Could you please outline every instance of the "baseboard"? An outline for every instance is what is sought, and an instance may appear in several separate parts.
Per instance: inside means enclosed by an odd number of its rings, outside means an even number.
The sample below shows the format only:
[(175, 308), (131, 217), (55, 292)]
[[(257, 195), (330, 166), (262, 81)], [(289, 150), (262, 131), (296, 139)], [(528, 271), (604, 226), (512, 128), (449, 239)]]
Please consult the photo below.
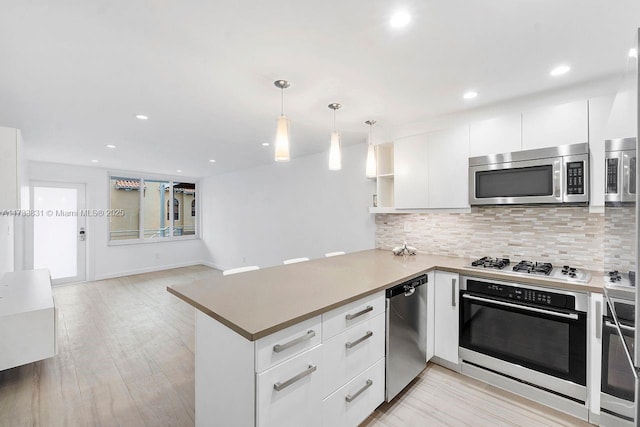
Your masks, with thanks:
[(212, 268), (218, 268), (213, 266), (208, 262), (199, 260), (197, 261), (189, 261), (185, 262), (166, 265), (143, 268), (118, 272), (111, 273), (100, 275), (96, 275), (93, 280), (103, 280), (127, 276), (139, 274), (155, 272), (173, 269), (176, 268), (187, 267), (197, 265), (203, 265), (208, 266)]
[(218, 264), (208, 261), (204, 261), (199, 264), (201, 264), (211, 268), (219, 270), (224, 271), (226, 268)]

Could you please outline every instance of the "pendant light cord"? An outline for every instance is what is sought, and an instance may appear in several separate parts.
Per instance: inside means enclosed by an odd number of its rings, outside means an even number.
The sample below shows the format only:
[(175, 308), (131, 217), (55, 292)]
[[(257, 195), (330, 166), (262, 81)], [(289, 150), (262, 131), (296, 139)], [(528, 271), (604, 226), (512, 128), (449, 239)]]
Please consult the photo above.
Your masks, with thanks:
[(281, 116), (285, 115), (283, 113), (284, 96), (283, 98), (284, 88), (281, 88)]
[(335, 133), (336, 129), (336, 109), (333, 109), (333, 130)]

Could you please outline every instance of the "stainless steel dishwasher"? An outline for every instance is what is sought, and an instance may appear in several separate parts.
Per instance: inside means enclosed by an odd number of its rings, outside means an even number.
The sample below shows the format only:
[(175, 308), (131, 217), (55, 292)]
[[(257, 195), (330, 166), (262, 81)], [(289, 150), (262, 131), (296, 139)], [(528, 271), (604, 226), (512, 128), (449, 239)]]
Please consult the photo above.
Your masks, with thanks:
[(426, 366), (427, 322), (427, 275), (422, 275), (409, 281), (400, 284), (386, 290), (386, 402), (390, 401), (414, 379)]

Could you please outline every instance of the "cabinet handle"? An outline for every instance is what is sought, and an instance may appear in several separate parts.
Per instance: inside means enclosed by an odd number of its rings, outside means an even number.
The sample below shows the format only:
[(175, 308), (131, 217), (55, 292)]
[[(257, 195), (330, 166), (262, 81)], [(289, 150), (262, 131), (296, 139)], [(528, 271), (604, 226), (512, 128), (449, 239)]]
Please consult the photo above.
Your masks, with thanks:
[(275, 353), (279, 353), (291, 347), (315, 337), (316, 334), (314, 330), (309, 330), (306, 334), (302, 336), (292, 340), (284, 344), (277, 344), (273, 346), (273, 350)]
[(318, 369), (316, 365), (309, 365), (307, 369), (291, 378), (283, 382), (277, 382), (274, 384), (274, 388), (276, 391), (280, 391), (314, 372)]
[(373, 307), (369, 305), (364, 309), (356, 313), (352, 314), (346, 314), (345, 318), (347, 319), (345, 320), (352, 320), (369, 312), (373, 311)]
[(370, 387), (372, 386), (373, 382), (372, 380), (368, 379), (363, 387), (358, 390), (355, 394), (351, 395), (347, 395), (345, 398), (346, 402), (350, 403), (354, 400), (366, 390)]
[(452, 278), (451, 283), (451, 294), (452, 298), (451, 303), (453, 307), (456, 307), (456, 283), (457, 279), (456, 278)]
[(595, 311), (596, 321), (596, 338), (600, 339), (602, 336), (602, 302), (600, 301), (596, 301)]
[(352, 342), (347, 342), (345, 345), (347, 349), (350, 349), (370, 338), (374, 335), (372, 331), (367, 331), (365, 335), (362, 337)]

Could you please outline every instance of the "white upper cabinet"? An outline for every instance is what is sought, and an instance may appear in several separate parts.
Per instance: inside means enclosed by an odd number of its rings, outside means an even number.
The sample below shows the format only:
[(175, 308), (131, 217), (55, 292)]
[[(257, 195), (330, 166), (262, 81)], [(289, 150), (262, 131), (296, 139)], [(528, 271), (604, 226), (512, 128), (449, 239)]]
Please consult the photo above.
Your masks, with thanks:
[(421, 134), (419, 135), (397, 139), (394, 143), (394, 173), (395, 177), (394, 190), (395, 207), (400, 209), (423, 208), (428, 208), (429, 177), (428, 172), (428, 153), (427, 134)]
[(522, 149), (526, 150), (578, 143), (588, 142), (588, 102), (584, 100), (526, 111), (522, 115)]
[(470, 129), (469, 156), (471, 157), (518, 151), (522, 149), (522, 115), (518, 113), (475, 122), (470, 124)]
[(2, 184), (0, 187), (0, 210), (7, 209), (21, 209), (21, 187), (26, 184), (23, 179), (24, 169), (23, 169), (21, 136), (19, 130), (11, 128), (0, 127), (0, 181)]
[(463, 126), (427, 134), (428, 150), (428, 208), (465, 208), (469, 206), (468, 195), (468, 168), (469, 146), (469, 126)]

